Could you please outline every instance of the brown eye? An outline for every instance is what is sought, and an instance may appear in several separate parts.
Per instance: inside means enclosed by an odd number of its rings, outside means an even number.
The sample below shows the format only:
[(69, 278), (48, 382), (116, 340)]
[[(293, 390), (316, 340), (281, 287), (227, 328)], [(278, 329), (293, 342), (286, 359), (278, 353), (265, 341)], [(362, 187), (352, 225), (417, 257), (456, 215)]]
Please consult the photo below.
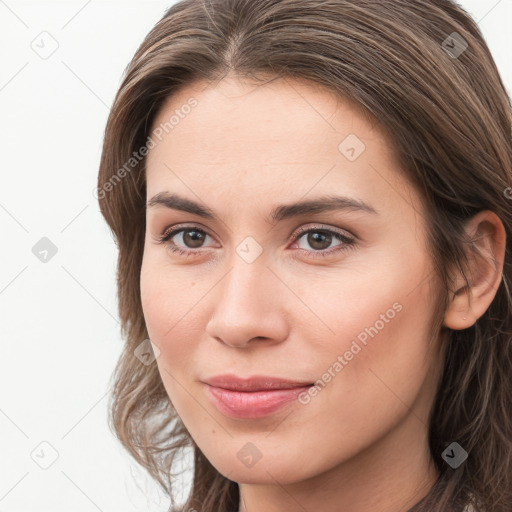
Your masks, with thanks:
[(194, 227), (182, 227), (176, 229), (164, 232), (165, 233), (156, 240), (160, 243), (167, 245), (169, 249), (180, 254), (185, 254), (192, 255), (204, 246), (205, 238), (211, 236), (202, 230)]
[(307, 242), (313, 249), (318, 250), (323, 250), (327, 249), (331, 245), (333, 237), (327, 232), (315, 231), (311, 231), (307, 233)]
[(181, 231), (183, 234), (182, 239), (185, 245), (189, 248), (200, 248), (204, 241), (205, 235), (207, 236), (204, 232), (194, 229), (185, 229)]
[[(314, 228), (312, 229), (302, 230), (296, 235), (295, 240), (297, 239), (298, 247), (301, 251), (303, 250), (315, 257), (320, 256), (328, 256), (355, 245), (355, 240), (352, 238), (336, 231), (326, 229)], [(339, 243), (335, 245), (333, 250), (327, 250), (336, 239)], [(301, 245), (300, 240), (305, 239), (305, 247)]]

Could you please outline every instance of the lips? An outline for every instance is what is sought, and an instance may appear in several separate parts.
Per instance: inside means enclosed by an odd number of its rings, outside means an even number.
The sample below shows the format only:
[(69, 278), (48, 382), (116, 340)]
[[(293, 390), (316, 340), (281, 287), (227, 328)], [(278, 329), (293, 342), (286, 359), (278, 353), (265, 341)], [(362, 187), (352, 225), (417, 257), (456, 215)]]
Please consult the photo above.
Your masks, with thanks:
[(245, 419), (255, 419), (267, 416), (279, 410), (297, 400), (299, 394), (308, 389), (313, 383), (266, 376), (257, 376), (245, 379), (230, 375), (221, 375), (203, 381), (209, 397), (212, 402), (221, 413), (232, 418)]
[(312, 382), (298, 381), (269, 376), (254, 376), (246, 379), (231, 375), (220, 375), (202, 381), (214, 387), (237, 391), (244, 391), (249, 392), (270, 390), (289, 389), (299, 388), (312, 385)]

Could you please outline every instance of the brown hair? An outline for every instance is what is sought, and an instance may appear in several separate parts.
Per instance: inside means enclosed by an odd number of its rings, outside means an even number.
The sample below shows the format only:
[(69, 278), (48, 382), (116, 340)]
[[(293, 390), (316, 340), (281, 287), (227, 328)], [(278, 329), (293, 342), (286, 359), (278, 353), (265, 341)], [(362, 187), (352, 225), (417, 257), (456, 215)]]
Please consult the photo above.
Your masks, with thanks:
[[(194, 483), (184, 510), (192, 508), (205, 512), (238, 510), (239, 486), (219, 473), (199, 450), (170, 403), (156, 365), (142, 365), (133, 352), (148, 336), (142, 311), (139, 282), (145, 234), (145, 161), (143, 148), (149, 144), (150, 127), (164, 101), (179, 89), (198, 80), (216, 81), (229, 74), (263, 82), (276, 77), (310, 81), (351, 99), (377, 120), (392, 138), (402, 169), (422, 194), (428, 211), (427, 228), (436, 270), (446, 289), (442, 302), (446, 305), (450, 286), (449, 267), (465, 269), (472, 244), (464, 235), (464, 224), (480, 210), (491, 210), (502, 220), (507, 237), (503, 277), (492, 304), (471, 328), (447, 333), (444, 369), (430, 419), (429, 440), (431, 455), (441, 475), (429, 494), (409, 512), (460, 511), (472, 495), (476, 512), (510, 512), (512, 501), (512, 183), (511, 102), (478, 26), (462, 8), (450, 0), (207, 0), (182, 0), (171, 7), (145, 38), (126, 70), (107, 122), (98, 180), (99, 205), (119, 248), (117, 278), (120, 320), (126, 343), (116, 367), (110, 406), (109, 424), (123, 445), (165, 490), (174, 506), (172, 463), (185, 447), (194, 449)], [(454, 440), (470, 454), (467, 460), (455, 470), (446, 464), (440, 454)]]

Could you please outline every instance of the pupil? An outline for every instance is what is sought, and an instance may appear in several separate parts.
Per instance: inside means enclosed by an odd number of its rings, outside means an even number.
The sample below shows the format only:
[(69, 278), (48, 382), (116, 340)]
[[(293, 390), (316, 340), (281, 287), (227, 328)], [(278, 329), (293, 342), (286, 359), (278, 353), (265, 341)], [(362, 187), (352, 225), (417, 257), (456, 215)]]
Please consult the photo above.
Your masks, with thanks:
[[(320, 250), (329, 247), (330, 243), (331, 243), (332, 235), (318, 232), (309, 233), (308, 242), (312, 247)], [(324, 243), (322, 245), (322, 238)], [(317, 244), (320, 243), (320, 246)], [(327, 244), (325, 243), (327, 240)]]
[[(329, 234), (318, 232), (313, 232), (308, 235), (308, 243), (314, 248), (320, 250), (327, 248), (330, 244), (332, 240), (332, 236)], [(202, 241), (203, 237), (202, 233), (196, 230), (189, 230), (185, 232), (184, 237), (185, 243), (192, 248), (196, 248), (201, 246)], [(186, 237), (190, 240), (185, 240)]]
[(185, 232), (184, 239), (186, 245), (189, 245), (186, 239), (185, 241), (185, 237), (187, 239), (187, 234), (192, 233), (193, 235), (192, 237), (188, 237), (192, 239), (192, 244), (189, 246), (193, 248), (200, 247), (202, 240), (202, 233), (199, 232), (195, 230), (190, 230)]

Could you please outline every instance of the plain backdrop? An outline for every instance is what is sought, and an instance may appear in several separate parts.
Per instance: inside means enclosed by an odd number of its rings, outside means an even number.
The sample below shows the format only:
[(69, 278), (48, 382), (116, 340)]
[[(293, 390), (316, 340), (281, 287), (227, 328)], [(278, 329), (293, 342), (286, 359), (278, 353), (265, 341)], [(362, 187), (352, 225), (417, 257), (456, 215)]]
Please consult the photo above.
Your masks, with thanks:
[[(107, 394), (111, 374), (122, 347), (117, 310), (115, 282), (116, 248), (92, 192), (96, 182), (103, 132), (108, 113), (125, 68), (146, 34), (174, 1), (91, 0), (43, 1), (0, 0), (0, 111), (1, 169), (0, 202), (0, 337), (0, 512), (95, 512), (166, 511), (168, 503), (157, 487), (123, 450), (107, 426)], [(510, 94), (512, 87), (511, 34), (512, 0), (465, 0), (460, 2), (478, 21)], [(190, 482), (185, 477), (183, 490)]]

